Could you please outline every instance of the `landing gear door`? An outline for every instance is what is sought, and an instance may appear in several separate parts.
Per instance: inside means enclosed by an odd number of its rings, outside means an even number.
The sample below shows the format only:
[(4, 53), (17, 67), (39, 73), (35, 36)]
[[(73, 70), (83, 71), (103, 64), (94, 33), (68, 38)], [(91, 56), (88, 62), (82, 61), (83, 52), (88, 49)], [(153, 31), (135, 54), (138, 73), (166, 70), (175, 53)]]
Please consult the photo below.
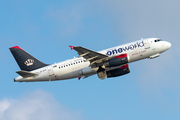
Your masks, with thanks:
[(53, 66), (48, 66), (48, 71), (49, 77), (53, 76), (54, 74), (52, 67)]
[(150, 47), (149, 41), (147, 40), (143, 40), (144, 44), (144, 48), (147, 49), (151, 48)]

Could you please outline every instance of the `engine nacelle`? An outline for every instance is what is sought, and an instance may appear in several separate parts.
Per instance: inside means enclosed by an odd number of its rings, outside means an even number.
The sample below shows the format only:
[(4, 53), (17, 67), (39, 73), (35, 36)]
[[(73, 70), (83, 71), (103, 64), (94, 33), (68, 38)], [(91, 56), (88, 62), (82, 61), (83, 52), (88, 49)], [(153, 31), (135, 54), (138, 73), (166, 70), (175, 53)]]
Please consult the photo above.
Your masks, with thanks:
[(105, 72), (107, 73), (107, 78), (120, 76), (130, 73), (130, 70), (128, 64), (125, 65), (119, 68), (109, 71)]
[(129, 60), (129, 56), (128, 58), (127, 54), (121, 54), (123, 55), (114, 56), (116, 57), (112, 58), (104, 64), (106, 67), (112, 67), (121, 66), (119, 65), (127, 64)]

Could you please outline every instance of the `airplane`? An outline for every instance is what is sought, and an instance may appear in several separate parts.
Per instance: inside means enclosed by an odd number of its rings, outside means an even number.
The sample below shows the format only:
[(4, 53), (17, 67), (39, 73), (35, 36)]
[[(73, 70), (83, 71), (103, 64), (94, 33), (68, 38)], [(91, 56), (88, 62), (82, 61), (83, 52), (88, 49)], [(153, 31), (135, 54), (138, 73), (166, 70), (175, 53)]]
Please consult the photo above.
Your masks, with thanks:
[(162, 40), (158, 38), (147, 38), (145, 39), (141, 38), (141, 40), (114, 47), (100, 51), (97, 52), (80, 46), (69, 46), (71, 49), (77, 51), (79, 55), (77, 58), (70, 59), (65, 61), (49, 65), (42, 62), (31, 55), (18, 46), (16, 46), (9, 48), (19, 66), (21, 70), (16, 72), (20, 75), (14, 79), (14, 82), (29, 82), (46, 81), (50, 81), (63, 80), (75, 78), (81, 79), (81, 77), (86, 78), (95, 74), (97, 74), (100, 80), (101, 79), (102, 79), (121, 76), (130, 73), (129, 63), (148, 58), (152, 59), (160, 56), (161, 53), (167, 50), (171, 47), (171, 43)]

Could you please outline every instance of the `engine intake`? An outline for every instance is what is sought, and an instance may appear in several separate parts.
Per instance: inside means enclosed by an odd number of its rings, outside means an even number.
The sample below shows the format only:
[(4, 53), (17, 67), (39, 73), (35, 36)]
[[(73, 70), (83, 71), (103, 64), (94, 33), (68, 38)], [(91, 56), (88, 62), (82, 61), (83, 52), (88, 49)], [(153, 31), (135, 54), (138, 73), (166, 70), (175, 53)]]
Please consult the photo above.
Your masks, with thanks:
[(107, 78), (120, 76), (130, 73), (130, 70), (128, 64), (125, 65), (119, 68), (109, 71), (105, 72), (107, 73)]
[(122, 65), (128, 63), (129, 60), (127, 54), (121, 54), (123, 55), (114, 56), (116, 57), (112, 58), (104, 64), (106, 67), (113, 67)]

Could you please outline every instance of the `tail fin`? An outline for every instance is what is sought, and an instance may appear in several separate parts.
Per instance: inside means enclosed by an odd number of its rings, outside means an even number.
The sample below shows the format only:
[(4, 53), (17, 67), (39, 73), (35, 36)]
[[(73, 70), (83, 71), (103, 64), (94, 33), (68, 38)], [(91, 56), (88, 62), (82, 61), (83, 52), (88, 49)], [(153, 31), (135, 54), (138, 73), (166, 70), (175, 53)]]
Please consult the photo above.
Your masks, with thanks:
[(48, 65), (46, 64), (45, 64), (34, 57), (22, 49), (18, 46), (14, 46), (14, 47), (9, 48), (15, 59), (19, 66), (21, 70), (30, 71), (46, 66)]

